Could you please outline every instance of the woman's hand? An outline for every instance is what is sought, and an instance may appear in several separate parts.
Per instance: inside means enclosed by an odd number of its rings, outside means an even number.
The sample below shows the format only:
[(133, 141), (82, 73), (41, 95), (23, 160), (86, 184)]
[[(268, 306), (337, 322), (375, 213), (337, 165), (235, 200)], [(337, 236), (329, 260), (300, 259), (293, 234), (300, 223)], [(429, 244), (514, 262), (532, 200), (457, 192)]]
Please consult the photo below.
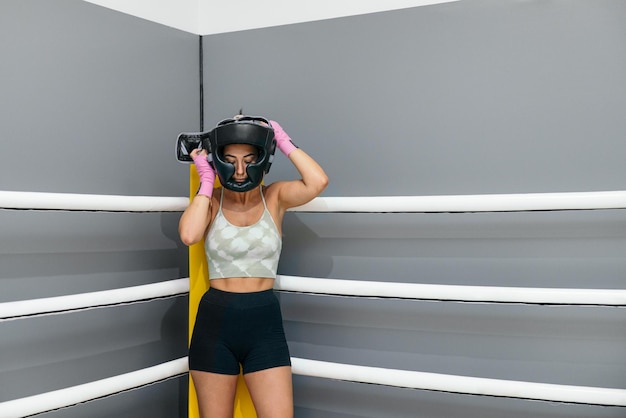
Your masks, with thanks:
[(204, 195), (210, 198), (212, 196), (216, 173), (212, 166), (210, 164), (207, 159), (207, 152), (204, 150), (195, 149), (190, 154), (200, 178), (200, 187), (197, 195)]
[(278, 149), (284, 154), (288, 157), (298, 147), (294, 145), (291, 139), (288, 135), (278, 123), (278, 122), (271, 120), (270, 123), (272, 128), (273, 128)]

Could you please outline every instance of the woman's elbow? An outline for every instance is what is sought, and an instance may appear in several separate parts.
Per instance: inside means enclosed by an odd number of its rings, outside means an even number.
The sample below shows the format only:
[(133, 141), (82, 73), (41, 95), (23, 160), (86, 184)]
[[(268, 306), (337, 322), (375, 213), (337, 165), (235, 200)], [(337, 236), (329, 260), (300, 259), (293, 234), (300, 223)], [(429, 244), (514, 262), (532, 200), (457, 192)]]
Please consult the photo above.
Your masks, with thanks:
[(318, 194), (319, 194), (326, 189), (329, 183), (329, 179), (327, 175), (324, 173), (322, 173), (319, 178), (318, 181)]
[(181, 241), (184, 245), (189, 246), (193, 245), (200, 241), (200, 239), (197, 234), (194, 233), (194, 231), (187, 230), (183, 229), (179, 229), (179, 236)]

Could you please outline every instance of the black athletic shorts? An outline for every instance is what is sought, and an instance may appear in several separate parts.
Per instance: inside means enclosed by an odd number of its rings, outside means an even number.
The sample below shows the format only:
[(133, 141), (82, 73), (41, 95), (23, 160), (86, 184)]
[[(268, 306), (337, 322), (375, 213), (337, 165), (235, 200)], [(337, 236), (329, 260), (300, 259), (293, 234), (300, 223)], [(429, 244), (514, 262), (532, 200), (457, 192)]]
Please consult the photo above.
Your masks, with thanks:
[(291, 366), (290, 356), (284, 332), (281, 312), (279, 302), (272, 289), (260, 292), (244, 293), (232, 293), (210, 288), (203, 296), (200, 302), (192, 336), (189, 352), (189, 369), (231, 375), (240, 374), (240, 363), (244, 374), (281, 366)]

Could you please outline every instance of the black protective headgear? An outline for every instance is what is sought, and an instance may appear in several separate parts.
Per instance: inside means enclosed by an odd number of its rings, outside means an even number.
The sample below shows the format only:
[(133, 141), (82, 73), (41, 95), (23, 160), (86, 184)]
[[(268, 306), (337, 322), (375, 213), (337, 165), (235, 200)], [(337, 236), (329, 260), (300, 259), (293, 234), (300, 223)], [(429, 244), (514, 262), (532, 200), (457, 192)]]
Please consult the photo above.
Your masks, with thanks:
[[(258, 186), (262, 181), (264, 174), (268, 173), (275, 153), (276, 143), (273, 130), (268, 120), (260, 117), (242, 116), (221, 121), (202, 141), (203, 148), (208, 151), (208, 160), (214, 168), (221, 183), (227, 189), (239, 192), (248, 191)], [(225, 160), (223, 152), (225, 146), (230, 144), (247, 144), (255, 146), (258, 151), (258, 156), (255, 162), (250, 164), (246, 167), (247, 179), (240, 183), (233, 180), (235, 169), (234, 165)]]

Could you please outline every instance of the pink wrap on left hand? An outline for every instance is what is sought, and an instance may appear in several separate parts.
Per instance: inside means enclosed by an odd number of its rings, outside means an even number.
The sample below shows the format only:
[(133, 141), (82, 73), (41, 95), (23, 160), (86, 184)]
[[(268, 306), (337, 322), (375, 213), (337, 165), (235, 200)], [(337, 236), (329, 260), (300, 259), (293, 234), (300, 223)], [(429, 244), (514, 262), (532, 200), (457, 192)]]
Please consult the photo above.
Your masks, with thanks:
[(291, 139), (288, 135), (278, 123), (278, 122), (271, 120), (270, 123), (274, 131), (275, 137), (277, 144), (277, 148), (284, 154), (288, 157), (292, 152), (298, 148), (298, 147), (294, 145)]

